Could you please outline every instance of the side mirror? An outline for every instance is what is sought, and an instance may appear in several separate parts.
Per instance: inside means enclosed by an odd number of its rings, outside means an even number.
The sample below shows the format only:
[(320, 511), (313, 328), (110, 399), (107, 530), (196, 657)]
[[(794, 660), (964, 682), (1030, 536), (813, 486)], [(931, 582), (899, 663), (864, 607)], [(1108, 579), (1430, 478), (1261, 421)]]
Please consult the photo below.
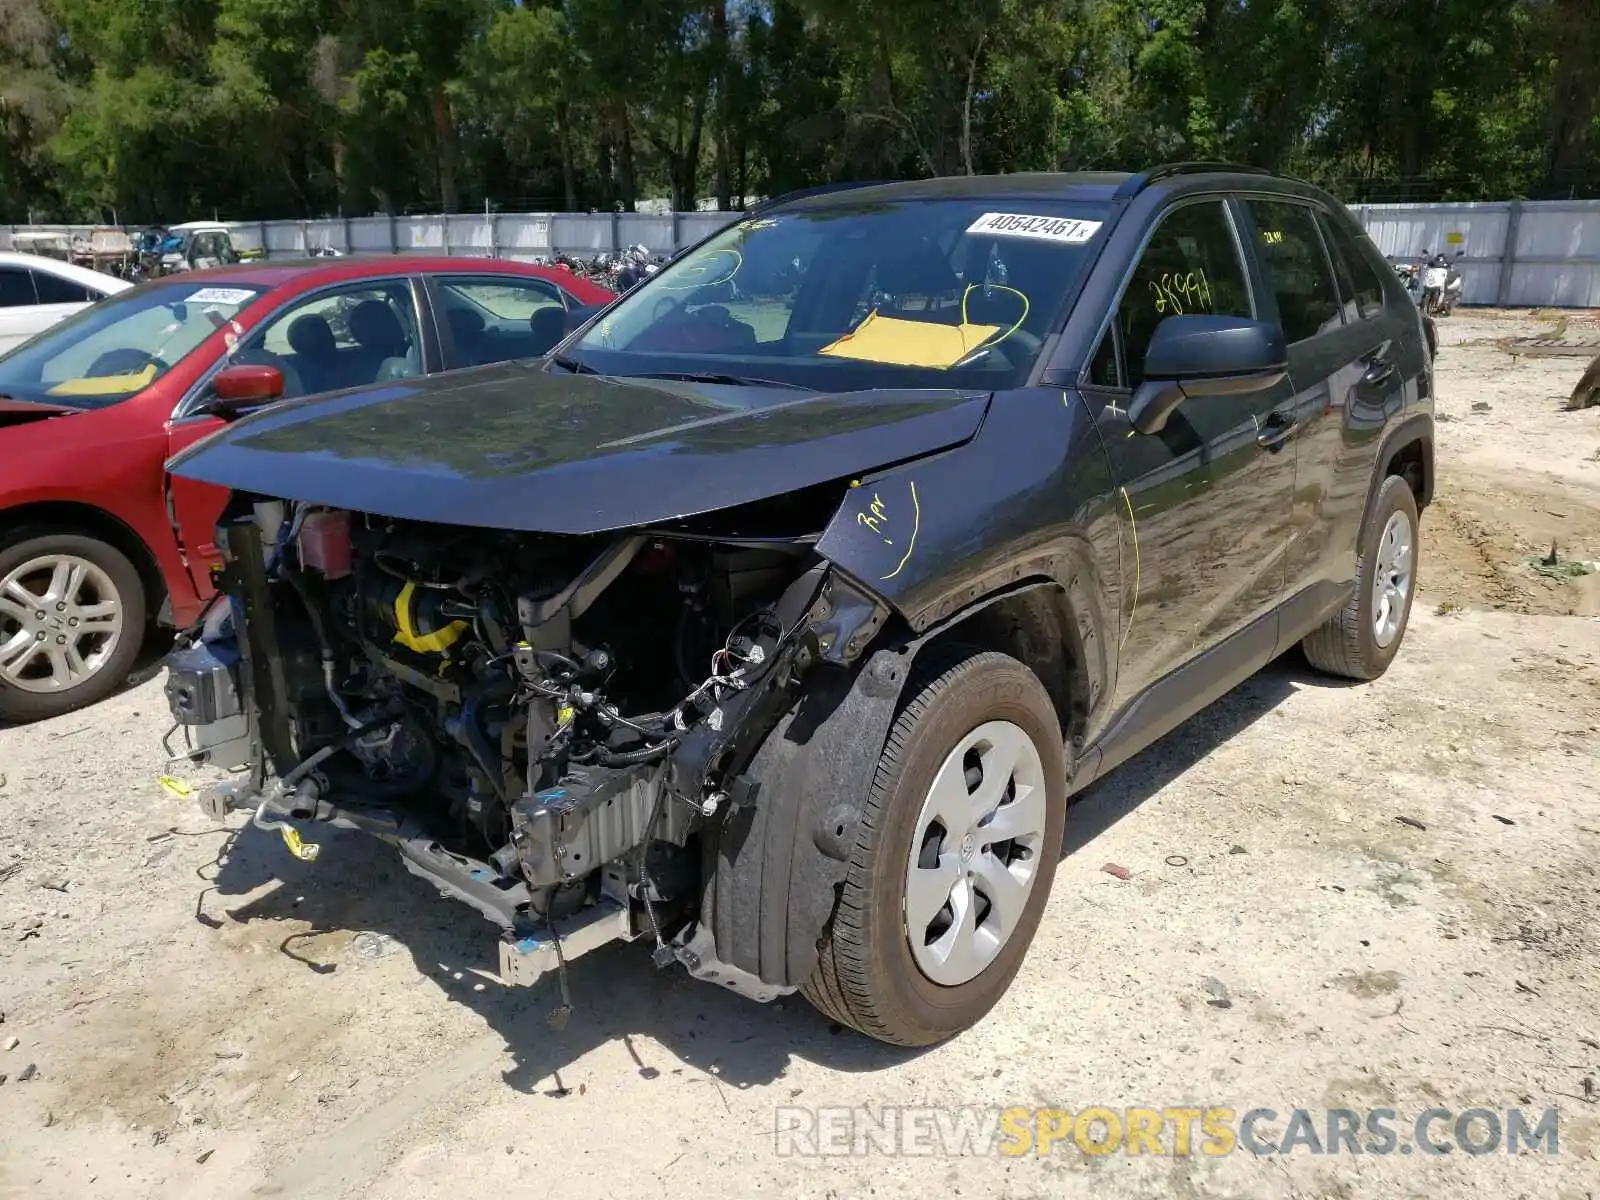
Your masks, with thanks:
[(210, 396), (201, 405), (201, 411), (226, 419), (231, 419), (250, 409), (270, 404), (282, 397), (285, 385), (282, 372), (276, 367), (263, 364), (234, 364), (224, 368), (213, 377)]
[(1145, 378), (1129, 402), (1128, 417), (1135, 430), (1147, 435), (1160, 432), (1177, 406), (1188, 398), (1245, 394), (1273, 387), (1287, 376), (1287, 355), (1281, 327), (1243, 317), (1200, 315), (1167, 317), (1156, 328), (1145, 356)]

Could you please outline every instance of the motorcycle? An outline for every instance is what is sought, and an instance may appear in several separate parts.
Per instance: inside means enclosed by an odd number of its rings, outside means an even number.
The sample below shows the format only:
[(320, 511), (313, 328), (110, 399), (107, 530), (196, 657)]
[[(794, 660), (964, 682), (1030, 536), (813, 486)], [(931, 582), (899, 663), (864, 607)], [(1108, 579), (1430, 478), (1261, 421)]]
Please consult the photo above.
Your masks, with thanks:
[(1459, 263), (1465, 252), (1458, 251), (1449, 265), (1439, 302), (1438, 316), (1449, 317), (1455, 306), (1460, 300), (1464, 291), (1464, 278)]
[(647, 247), (642, 244), (635, 244), (623, 252), (615, 278), (614, 289), (621, 293), (627, 292), (660, 270), (660, 263), (651, 256)]
[(1450, 262), (1443, 253), (1431, 257), (1421, 271), (1421, 289), (1420, 308), (1425, 316), (1442, 316), (1445, 289), (1450, 276)]
[(1408, 293), (1415, 303), (1417, 290), (1419, 285), (1419, 270), (1416, 263), (1394, 263), (1394, 270)]

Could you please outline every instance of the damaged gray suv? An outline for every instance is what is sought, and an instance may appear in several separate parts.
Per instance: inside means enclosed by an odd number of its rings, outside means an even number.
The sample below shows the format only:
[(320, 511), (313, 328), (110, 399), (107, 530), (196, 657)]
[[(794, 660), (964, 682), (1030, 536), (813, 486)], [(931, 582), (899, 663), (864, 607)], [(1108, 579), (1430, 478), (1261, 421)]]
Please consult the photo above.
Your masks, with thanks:
[[(406, 867), (499, 925), (502, 981), (566, 988), (565, 962), (609, 941), (645, 942), (655, 960), (762, 1002), (798, 990), (829, 1016), (888, 1043), (929, 1044), (968, 1028), (997, 1002), (1023, 963), (1062, 852), (1068, 797), (1295, 645), (1318, 668), (1361, 680), (1383, 673), (1402, 643), (1416, 579), (1419, 512), (1433, 492), (1431, 361), (1417, 308), (1342, 206), (1314, 187), (1238, 168), (1183, 164), (1129, 176), (1007, 176), (840, 188), (771, 204), (720, 231), (567, 336), (549, 356), (275, 404), (217, 398), (232, 424), (171, 462), (173, 475), (228, 487), (217, 602), (169, 658), (168, 694), (188, 759), (233, 772), (201, 795), (213, 815), (240, 808), (302, 858), (316, 855), (319, 822), (364, 831), (394, 845)], [(420, 292), (415, 324), (448, 331)]]

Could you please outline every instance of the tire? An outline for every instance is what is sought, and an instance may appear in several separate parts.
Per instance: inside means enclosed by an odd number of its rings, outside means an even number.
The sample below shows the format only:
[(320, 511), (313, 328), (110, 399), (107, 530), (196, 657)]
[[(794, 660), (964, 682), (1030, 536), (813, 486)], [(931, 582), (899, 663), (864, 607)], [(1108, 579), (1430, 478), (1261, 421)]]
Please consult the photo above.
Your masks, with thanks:
[[(1397, 475), (1384, 479), (1361, 530), (1355, 592), (1343, 610), (1300, 643), (1305, 657), (1313, 667), (1330, 674), (1363, 681), (1375, 680), (1387, 670), (1403, 641), (1415, 592), (1420, 547), (1417, 504), (1409, 485)], [(1396, 606), (1392, 532), (1401, 520), (1409, 537), (1410, 552), (1405, 556), (1402, 596)], [(1381, 606), (1375, 586), (1380, 573), (1389, 581), (1387, 611)], [(1386, 616), (1381, 637), (1377, 619)]]
[[(1068, 764), (1054, 704), (1040, 680), (1019, 661), (997, 653), (954, 647), (920, 666), (907, 686), (907, 701), (890, 732), (870, 790), (834, 918), (821, 943), (818, 965), (801, 991), (820, 1012), (877, 1040), (907, 1047), (933, 1044), (968, 1029), (992, 1009), (1016, 975), (1037, 927), (1059, 859), (1065, 820)], [(969, 838), (935, 824), (919, 839), (935, 779), (960, 780), (959, 792), (941, 791), (940, 796), (968, 797), (970, 773), (940, 774), (949, 756), (976, 736), (978, 742), (965, 761), (1006, 763), (1007, 747), (1019, 748), (1017, 771), (1006, 775), (1018, 785), (1001, 809), (1011, 829), (1038, 826), (1038, 835), (985, 844), (982, 829), (1003, 827), (999, 816)], [(911, 854), (914, 838), (919, 843), (918, 877), (930, 882), (918, 891), (925, 902), (955, 876), (947, 906), (923, 930), (923, 947), (913, 951), (906, 907), (913, 873)], [(1029, 879), (1021, 902), (1011, 893), (1009, 933), (996, 939), (1004, 913), (982, 889), (1001, 879)], [(948, 982), (935, 982), (917, 956), (933, 963), (945, 945), (972, 948), (966, 956), (953, 949), (939, 968)], [(950, 921), (964, 877), (964, 911), (974, 914), (972, 927)], [(942, 921), (951, 927), (928, 942)], [(1019, 736), (1035, 751), (1030, 760)], [(973, 965), (982, 963), (974, 975), (962, 978)], [(997, 772), (990, 787), (1004, 787)]]
[[(61, 715), (105, 698), (125, 681), (140, 650), (147, 621), (147, 599), (138, 571), (120, 550), (91, 536), (23, 529), (0, 541), (0, 720), (31, 721)], [(51, 644), (69, 646), (78, 656), (64, 681), (56, 676)], [(55, 592), (56, 567), (65, 564), (67, 592)], [(31, 643), (25, 635), (31, 631), (42, 648), (24, 659), (19, 657)], [(38, 607), (22, 602), (21, 591), (38, 600)]]

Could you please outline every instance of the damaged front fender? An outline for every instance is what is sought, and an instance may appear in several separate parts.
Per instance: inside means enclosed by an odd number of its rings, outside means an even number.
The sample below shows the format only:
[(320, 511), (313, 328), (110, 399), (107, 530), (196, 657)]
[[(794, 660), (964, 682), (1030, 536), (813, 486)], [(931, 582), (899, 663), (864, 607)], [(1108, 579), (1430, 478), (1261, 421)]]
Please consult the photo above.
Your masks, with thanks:
[(756, 753), (722, 821), (706, 831), (701, 923), (714, 937), (716, 964), (702, 951), (690, 968), (698, 975), (745, 992), (792, 991), (808, 978), (817, 960), (819, 940), (831, 915), (855, 844), (862, 808), (892, 723), (915, 646), (879, 649), (855, 669), (824, 664), (813, 673), (798, 703), (783, 715)]

